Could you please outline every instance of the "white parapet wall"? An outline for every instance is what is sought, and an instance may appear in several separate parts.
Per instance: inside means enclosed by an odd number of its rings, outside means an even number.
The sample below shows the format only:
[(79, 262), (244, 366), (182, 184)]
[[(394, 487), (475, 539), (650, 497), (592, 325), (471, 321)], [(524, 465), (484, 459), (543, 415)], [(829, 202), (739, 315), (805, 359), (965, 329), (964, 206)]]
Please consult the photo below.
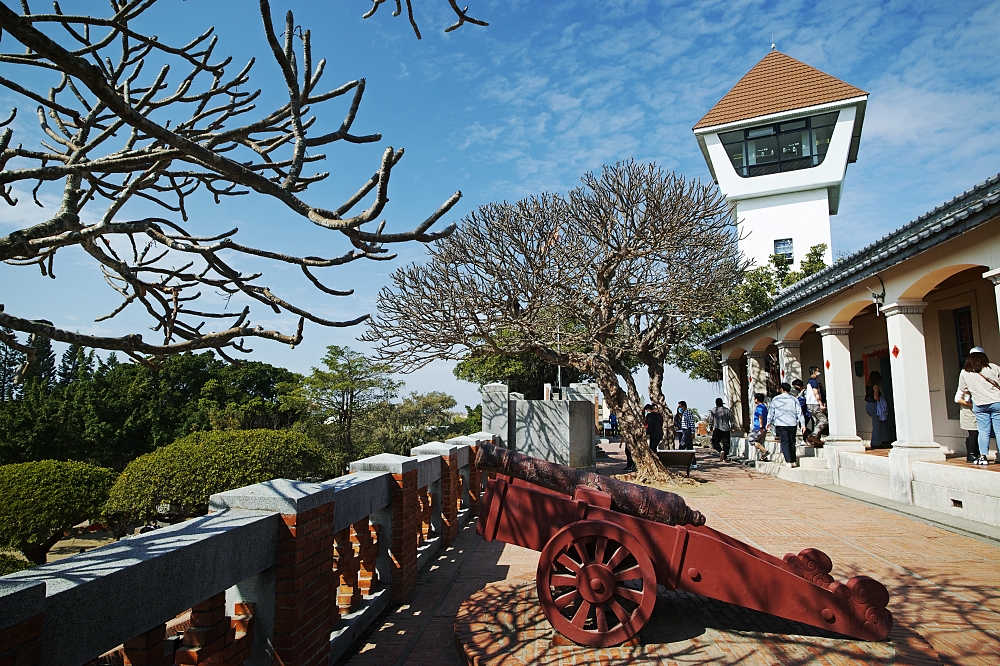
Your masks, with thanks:
[(887, 457), (849, 452), (841, 452), (839, 456), (839, 485), (855, 490), (891, 500), (891, 490), (889, 482), (889, 461)]
[(914, 505), (978, 522), (1000, 527), (1000, 474), (985, 469), (919, 461), (912, 464)]

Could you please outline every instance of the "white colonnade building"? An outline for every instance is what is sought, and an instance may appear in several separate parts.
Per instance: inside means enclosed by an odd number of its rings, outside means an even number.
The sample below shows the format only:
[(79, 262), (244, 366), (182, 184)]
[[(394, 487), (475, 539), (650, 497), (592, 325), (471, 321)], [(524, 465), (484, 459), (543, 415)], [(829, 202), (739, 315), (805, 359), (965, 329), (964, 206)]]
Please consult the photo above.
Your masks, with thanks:
[[(884, 498), (1000, 526), (1000, 472), (964, 464), (967, 432), (959, 426), (959, 408), (953, 401), (963, 360), (971, 347), (982, 346), (993, 361), (1000, 361), (1000, 174), (982, 182), (863, 249), (834, 263), (776, 295), (771, 310), (715, 337), (708, 345), (722, 352), (725, 396), (745, 433), (753, 393), (773, 394), (776, 382), (803, 378), (809, 366), (821, 367), (830, 417), (829, 436), (823, 449), (806, 448), (802, 468), (773, 470), (781, 476), (808, 483), (837, 485)], [(786, 247), (798, 262), (812, 245), (829, 242), (829, 215), (837, 213), (847, 164), (856, 160), (867, 94), (774, 50), (759, 63), (694, 128), (721, 191), (735, 207), (745, 236), (741, 249), (760, 264)], [(889, 450), (870, 450), (872, 422), (865, 410), (865, 385), (873, 370), (881, 373), (891, 410), (882, 435), (892, 444)], [(736, 437), (733, 446), (746, 451), (745, 442)], [(837, 112), (832, 125), (822, 116)], [(804, 127), (790, 125), (806, 119)]]

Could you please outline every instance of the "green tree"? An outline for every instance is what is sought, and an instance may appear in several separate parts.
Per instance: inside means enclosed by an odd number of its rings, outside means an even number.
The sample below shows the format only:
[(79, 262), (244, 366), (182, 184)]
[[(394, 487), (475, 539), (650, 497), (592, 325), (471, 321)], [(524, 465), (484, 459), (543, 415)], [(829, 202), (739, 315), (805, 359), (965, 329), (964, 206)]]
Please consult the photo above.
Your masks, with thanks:
[(680, 343), (674, 346), (669, 355), (668, 361), (694, 378), (717, 382), (721, 380), (721, 360), (719, 352), (705, 348), (705, 342), (727, 329), (762, 314), (771, 308), (774, 296), (782, 289), (788, 287), (825, 268), (826, 244), (819, 244), (811, 247), (797, 271), (790, 271), (791, 265), (783, 255), (771, 255), (768, 265), (746, 270), (737, 291), (736, 304), (717, 309), (713, 316), (690, 327)]
[(44, 336), (36, 334), (30, 334), (28, 344), (34, 351), (35, 359), (28, 367), (23, 379), (26, 383), (34, 381), (49, 389), (54, 385), (56, 377), (56, 362), (50, 339)]
[(200, 391), (199, 410), (206, 415), (212, 429), (277, 429), (290, 427), (299, 417), (299, 410), (293, 408), (281, 399), (296, 389), (303, 377), (286, 369), (259, 362), (242, 362), (223, 366), (203, 384)]
[[(16, 381), (18, 370), (25, 360), (24, 354), (10, 346), (0, 343), (0, 404), (13, 401), (20, 391)], [(0, 331), (17, 345), (16, 334), (12, 329), (2, 327)]]
[[(459, 361), (453, 371), (456, 378), (483, 386), (492, 382), (501, 382), (507, 384), (510, 391), (524, 394), (527, 399), (543, 399), (543, 385), (547, 383), (556, 385), (559, 374), (558, 366), (547, 363), (533, 353), (527, 352), (514, 355), (484, 354), (469, 355)], [(563, 386), (585, 380), (590, 377), (573, 367), (563, 367), (561, 373)]]
[(362, 354), (347, 347), (331, 345), (322, 360), (325, 369), (312, 368), (312, 373), (303, 379), (301, 385), (284, 397), (282, 403), (287, 409), (296, 410), (309, 415), (311, 426), (307, 431), (320, 437), (340, 462), (354, 460), (361, 451), (359, 444), (368, 443), (356, 441), (356, 431), (365, 424), (365, 417), (375, 408), (389, 403), (403, 384), (392, 379), (388, 367), (370, 360)]
[(65, 531), (86, 520), (99, 517), (115, 477), (114, 471), (79, 462), (47, 460), (0, 466), (0, 537), (0, 546), (17, 550), (34, 564), (44, 564), (48, 552), (63, 536)]
[(381, 444), (386, 452), (409, 456), (411, 448), (428, 442), (446, 439), (453, 434), (451, 428), (460, 415), (451, 411), (457, 404), (453, 397), (441, 392), (431, 392), (423, 394), (412, 392), (398, 403), (384, 403), (366, 414), (366, 420), (371, 427), (365, 429), (363, 437), (367, 446), (376, 446)]
[(89, 378), (94, 371), (96, 354), (92, 351), (88, 351), (79, 345), (70, 345), (62, 354), (56, 374), (59, 386), (65, 386), (76, 380)]
[(130, 523), (155, 518), (175, 522), (207, 513), (209, 496), (215, 493), (278, 478), (299, 479), (327, 477), (332, 470), (326, 452), (316, 443), (301, 433), (285, 430), (230, 430), (193, 433), (171, 444), (144, 455), (131, 462), (117, 479), (104, 508), (104, 514), (119, 535)]
[(23, 570), (32, 566), (32, 563), (24, 559), (7, 554), (0, 553), (0, 576), (2, 576), (19, 571)]

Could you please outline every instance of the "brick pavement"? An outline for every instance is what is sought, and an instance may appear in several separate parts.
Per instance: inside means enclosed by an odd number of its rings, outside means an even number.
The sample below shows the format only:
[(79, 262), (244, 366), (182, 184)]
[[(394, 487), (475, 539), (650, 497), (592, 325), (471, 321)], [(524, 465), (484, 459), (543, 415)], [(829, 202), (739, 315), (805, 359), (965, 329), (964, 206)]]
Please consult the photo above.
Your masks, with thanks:
[[(898, 624), (916, 632), (936, 650), (943, 663), (965, 666), (996, 666), (1000, 661), (1000, 545), (962, 535), (812, 487), (791, 483), (731, 464), (718, 464), (707, 453), (699, 452), (699, 469), (691, 475), (713, 483), (677, 489), (693, 507), (705, 513), (711, 526), (779, 556), (810, 546), (824, 550), (834, 560), (833, 576), (839, 580), (865, 573), (885, 583), (892, 596), (889, 606)], [(349, 665), (451, 665), (460, 663), (453, 644), (453, 625), (459, 604), (489, 582), (533, 575), (538, 553), (509, 545), (481, 542), (471, 524), (464, 527), (459, 538), (419, 579), (417, 591), (408, 605), (392, 609), (385, 622), (369, 636), (365, 645), (349, 660)], [(818, 656), (795, 663), (828, 663)], [(612, 471), (612, 461), (606, 462), (601, 471)]]

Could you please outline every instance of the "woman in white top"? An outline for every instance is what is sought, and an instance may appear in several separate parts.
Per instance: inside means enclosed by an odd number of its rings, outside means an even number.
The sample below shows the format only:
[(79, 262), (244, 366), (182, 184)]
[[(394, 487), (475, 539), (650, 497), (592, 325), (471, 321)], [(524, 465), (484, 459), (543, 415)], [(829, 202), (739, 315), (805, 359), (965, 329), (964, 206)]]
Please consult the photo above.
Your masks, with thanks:
[(960, 390), (956, 393), (954, 401), (961, 406), (959, 420), (961, 428), (967, 431), (966, 445), (967, 451), (967, 462), (975, 464), (985, 464), (986, 459), (984, 455), (980, 454), (978, 444), (978, 427), (975, 416), (972, 410), (972, 401), (971, 394)]
[(1000, 434), (1000, 366), (990, 363), (982, 347), (974, 347), (970, 352), (959, 378), (958, 392), (971, 394), (974, 414), (977, 422), (979, 436), (978, 443), (981, 456), (979, 464), (986, 464), (986, 455), (989, 449), (991, 429)]

